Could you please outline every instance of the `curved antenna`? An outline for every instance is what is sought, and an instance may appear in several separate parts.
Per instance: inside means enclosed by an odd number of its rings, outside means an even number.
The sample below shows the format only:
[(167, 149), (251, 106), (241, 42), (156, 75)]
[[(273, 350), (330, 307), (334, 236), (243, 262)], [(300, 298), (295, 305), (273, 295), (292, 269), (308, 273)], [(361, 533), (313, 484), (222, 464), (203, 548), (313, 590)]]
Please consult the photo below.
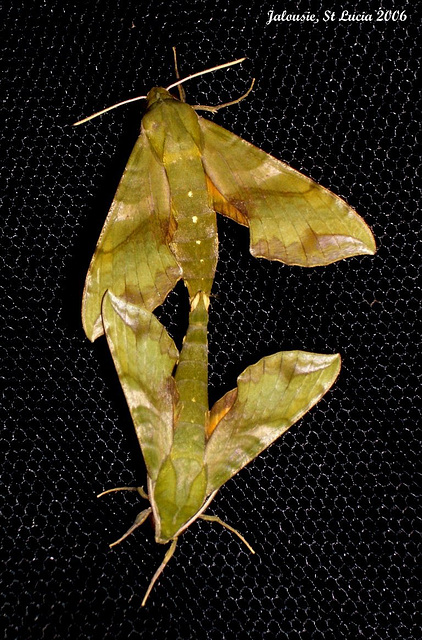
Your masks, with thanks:
[(158, 568), (150, 582), (149, 586), (142, 601), (141, 606), (144, 607), (154, 585), (161, 574), (164, 571), (165, 567), (173, 555), (175, 551), (177, 543), (177, 538), (174, 538), (172, 541), (170, 546), (166, 553), (163, 561)]
[(190, 75), (168, 86), (166, 89), (168, 91), (173, 88), (174, 88), (183, 83), (196, 77), (209, 73), (238, 64), (247, 59), (244, 57), (239, 59), (210, 68)]
[(129, 103), (137, 101), (142, 99), (146, 99), (147, 96), (139, 96), (134, 98), (123, 101), (115, 104), (100, 111), (93, 114), (92, 115), (74, 123), (72, 126), (77, 126), (81, 124), (85, 123), (109, 111)]
[[(166, 89), (167, 91), (178, 86), (187, 81), (205, 74), (229, 67), (242, 62), (247, 58), (245, 57), (210, 68), (190, 75), (170, 85)], [(93, 114), (79, 121), (75, 122), (72, 126), (77, 126), (87, 122), (109, 111), (119, 107), (142, 99), (146, 99), (148, 96), (139, 96), (134, 98), (122, 101)]]

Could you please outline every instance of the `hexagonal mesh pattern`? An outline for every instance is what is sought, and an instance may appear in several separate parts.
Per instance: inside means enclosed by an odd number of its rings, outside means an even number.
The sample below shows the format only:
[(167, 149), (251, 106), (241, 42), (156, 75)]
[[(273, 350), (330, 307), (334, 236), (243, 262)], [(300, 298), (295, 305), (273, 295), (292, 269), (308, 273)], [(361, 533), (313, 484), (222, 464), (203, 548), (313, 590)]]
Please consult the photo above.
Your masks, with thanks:
[[(2, 605), (7, 639), (77, 639), (192, 638), (408, 639), (420, 637), (415, 618), (418, 607), (414, 569), (419, 538), (416, 518), (417, 404), (417, 282), (420, 245), (415, 141), (421, 131), (414, 76), (419, 64), (416, 46), (420, 29), (416, 3), (401, 3), (402, 15), (377, 21), (379, 3), (365, 3), (373, 21), (341, 22), (339, 7), (334, 21), (323, 22), (324, 8), (317, 2), (277, 3), (193, 0), (185, 6), (173, 0), (81, 3), (77, 5), (50, 0), (44, 3), (12, 2), (4, 14), (6, 51), (5, 205), (2, 220), (2, 358), (5, 386), (3, 413), (3, 574)], [(138, 130), (143, 103), (128, 106), (74, 130), (69, 123), (103, 107), (173, 80), (171, 45), (177, 45), (183, 75), (244, 55), (251, 59), (241, 66), (192, 81), (185, 87), (190, 104), (220, 104), (243, 94), (254, 74), (258, 84), (248, 99), (213, 116), (215, 121), (300, 170), (348, 200), (373, 228), (379, 249), (376, 257), (359, 257), (310, 271), (254, 259), (248, 253), (248, 231), (223, 218), (219, 220), (220, 252), (210, 323), (210, 401), (234, 386), (240, 371), (265, 355), (289, 348), (343, 354), (343, 370), (333, 390), (291, 431), (223, 487), (211, 510), (243, 532), (258, 552), (252, 557), (227, 530), (199, 521), (182, 538), (146, 609), (139, 609), (142, 596), (164, 553), (147, 524), (113, 552), (106, 545), (128, 527), (143, 505), (134, 494), (115, 494), (97, 501), (94, 495), (105, 487), (145, 483), (145, 472), (122, 393), (103, 339), (92, 346), (83, 335), (79, 312), (84, 276), (110, 202)], [(186, 296), (179, 285), (157, 314), (179, 342), (186, 326)], [(269, 10), (316, 14), (320, 22), (267, 22)]]

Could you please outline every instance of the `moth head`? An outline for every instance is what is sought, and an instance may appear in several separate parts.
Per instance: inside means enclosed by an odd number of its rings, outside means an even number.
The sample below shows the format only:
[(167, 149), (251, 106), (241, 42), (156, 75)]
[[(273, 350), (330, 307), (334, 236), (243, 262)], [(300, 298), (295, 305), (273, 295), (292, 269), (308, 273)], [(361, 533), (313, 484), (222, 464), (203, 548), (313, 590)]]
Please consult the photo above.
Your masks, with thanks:
[(174, 96), (171, 95), (165, 88), (159, 87), (155, 87), (149, 91), (147, 95), (147, 109), (148, 109), (155, 104), (167, 100), (175, 100)]

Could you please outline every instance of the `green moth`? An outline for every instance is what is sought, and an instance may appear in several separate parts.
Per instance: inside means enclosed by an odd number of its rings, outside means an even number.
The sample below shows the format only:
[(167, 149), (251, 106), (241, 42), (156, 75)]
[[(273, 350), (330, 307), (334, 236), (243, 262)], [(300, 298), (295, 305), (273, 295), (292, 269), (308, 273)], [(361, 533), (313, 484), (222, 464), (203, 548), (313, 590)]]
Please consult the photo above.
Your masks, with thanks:
[[(154, 576), (142, 604), (175, 549), (178, 538), (198, 517), (221, 523), (244, 540), (240, 534), (214, 516), (205, 513), (220, 487), (280, 436), (322, 397), (338, 376), (341, 356), (295, 351), (281, 352), (263, 359), (248, 368), (238, 377), (237, 386), (208, 409), (208, 354), (207, 337), (208, 309), (218, 256), (216, 211), (250, 228), (250, 250), (253, 256), (306, 267), (326, 265), (349, 256), (375, 253), (374, 237), (362, 218), (339, 197), (278, 160), (221, 127), (199, 116), (196, 111), (205, 107), (190, 107), (184, 100), (179, 81), (166, 89), (155, 86), (148, 94), (140, 133), (119, 185), (89, 269), (84, 290), (82, 314), (85, 331), (91, 341), (105, 333), (131, 414), (148, 473), (148, 490), (129, 487), (151, 502), (119, 542), (151, 515), (157, 543), (171, 543), (164, 560)], [(185, 282), (190, 298), (189, 326), (180, 352), (152, 311), (163, 302), (180, 278)], [(180, 101), (168, 91), (179, 84)]]

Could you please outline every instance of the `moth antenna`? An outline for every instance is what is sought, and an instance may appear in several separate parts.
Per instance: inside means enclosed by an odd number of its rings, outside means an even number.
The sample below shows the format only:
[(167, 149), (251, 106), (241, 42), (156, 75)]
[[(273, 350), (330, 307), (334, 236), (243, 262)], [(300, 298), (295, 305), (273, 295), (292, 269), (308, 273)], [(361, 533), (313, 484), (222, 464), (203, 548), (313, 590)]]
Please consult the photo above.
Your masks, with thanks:
[[(167, 91), (180, 85), (183, 83), (196, 77), (238, 64), (244, 61), (247, 58), (245, 57), (239, 59), (213, 67), (190, 75), (168, 86)], [(147, 96), (140, 96), (122, 101), (99, 111), (85, 118), (74, 123), (72, 126), (77, 126), (87, 122), (107, 112), (127, 104), (147, 98)], [(176, 67), (176, 75), (178, 75), (177, 64), (177, 60), (175, 61)], [(175, 56), (175, 48), (173, 48), (174, 54)]]
[(200, 76), (222, 69), (241, 63), (247, 58), (245, 57), (239, 59), (210, 68), (190, 75), (170, 85), (166, 89), (167, 91), (178, 86), (187, 81)]
[(239, 538), (246, 546), (252, 554), (256, 553), (255, 551), (243, 536), (243, 535), (230, 525), (221, 520), (218, 516), (206, 515), (200, 515), (199, 518), (206, 521), (215, 522), (221, 525), (239, 537)]
[(147, 494), (143, 488), (144, 487), (118, 487), (110, 489), (109, 489), (102, 492), (96, 495), (98, 496), (95, 497), (99, 498), (107, 494), (119, 491), (134, 491), (138, 492), (141, 496), (143, 498), (149, 500), (148, 494)]
[[(172, 47), (173, 51), (174, 61), (175, 71), (176, 77), (179, 81), (180, 77), (177, 61), (176, 47)], [(182, 102), (186, 102), (186, 95), (184, 89), (182, 85), (179, 85), (178, 88), (180, 99)]]
[(146, 99), (147, 96), (139, 96), (134, 98), (123, 101), (115, 104), (102, 110), (91, 115), (79, 121), (75, 122), (72, 126), (77, 126), (81, 124), (85, 123), (109, 111), (119, 107), (142, 99)]
[(166, 553), (163, 561), (157, 570), (152, 578), (148, 588), (141, 604), (142, 607), (145, 606), (147, 600), (151, 592), (154, 585), (163, 571), (166, 566), (173, 555), (175, 551), (177, 543), (177, 538), (174, 538), (169, 548)]
[(143, 524), (148, 517), (152, 512), (152, 508), (148, 506), (148, 508), (139, 513), (136, 518), (132, 526), (128, 529), (126, 533), (117, 540), (109, 545), (110, 549), (111, 548), (122, 542), (124, 540), (136, 529)]

